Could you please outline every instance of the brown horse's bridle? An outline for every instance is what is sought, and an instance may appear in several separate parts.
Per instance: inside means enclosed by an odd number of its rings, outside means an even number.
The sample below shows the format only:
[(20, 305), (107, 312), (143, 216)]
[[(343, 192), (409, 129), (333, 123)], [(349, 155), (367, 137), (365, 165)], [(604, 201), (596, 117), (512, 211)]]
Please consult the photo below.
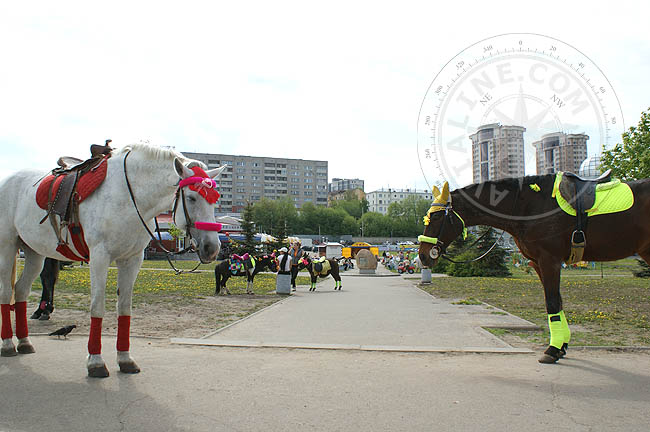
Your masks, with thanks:
[[(440, 239), (444, 231), (445, 223), (449, 218), (449, 224), (453, 226), (453, 221), (452, 214), (456, 215), (463, 225), (463, 238), (467, 239), (467, 229), (463, 219), (452, 207), (450, 202), (443, 204), (434, 202), (431, 207), (444, 207), (445, 214), (438, 233), (437, 237), (430, 237), (422, 235), (417, 238), (420, 243), (425, 242), (433, 245), (429, 252), (429, 256), (434, 260), (440, 257), (455, 264), (465, 264), (477, 261), (488, 255), (497, 245), (505, 233), (503, 230), (499, 237), (487, 251), (481, 255), (473, 259), (465, 261), (456, 261), (450, 258), (446, 253), (447, 246)], [(481, 240), (491, 233), (492, 227), (476, 240), (464, 250), (469, 250)], [(517, 190), (517, 194), (515, 198), (515, 208), (519, 194), (519, 190)]]
[(453, 221), (452, 214), (454, 214), (461, 222), (463, 226), (463, 235), (465, 239), (467, 236), (467, 230), (463, 219), (452, 207), (450, 202), (446, 204), (436, 203), (432, 203), (432, 207), (443, 207), (445, 214), (436, 237), (432, 237), (421, 235), (417, 238), (420, 243), (430, 243), (433, 245), (429, 252), (429, 256), (433, 259), (437, 259), (441, 256), (446, 257), (446, 251), (447, 245), (441, 239), (447, 220), (449, 220), (449, 224), (453, 226)]

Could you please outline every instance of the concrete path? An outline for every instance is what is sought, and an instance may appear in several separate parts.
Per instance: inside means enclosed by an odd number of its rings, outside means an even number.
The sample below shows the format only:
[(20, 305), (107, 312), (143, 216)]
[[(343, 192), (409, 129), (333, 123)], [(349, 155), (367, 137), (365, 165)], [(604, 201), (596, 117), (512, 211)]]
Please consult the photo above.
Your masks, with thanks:
[(522, 353), (530, 350), (511, 347), (481, 327), (536, 328), (532, 323), (499, 310), (481, 305), (456, 305), (434, 298), (415, 286), (417, 275), (397, 276), (380, 267), (377, 276), (361, 276), (354, 270), (343, 274), (342, 291), (333, 291), (334, 279), (328, 278), (319, 283), (316, 292), (309, 292), (307, 287), (301, 287), (290, 297), (250, 317), (202, 339), (172, 339), (174, 343), (227, 346), (315, 348), (418, 352), (442, 351)]
[(36, 354), (0, 359), (0, 432), (153, 431), (230, 432), (243, 431), (340, 431), (363, 432), (402, 431), (525, 432), (647, 431), (650, 420), (650, 355), (641, 353), (614, 353), (574, 351), (557, 365), (540, 365), (534, 355), (412, 353), (212, 347), (173, 345), (161, 340), (132, 339), (132, 352), (143, 371), (137, 375), (123, 375), (116, 370), (114, 337), (104, 337), (104, 354), (111, 376), (105, 379), (88, 379), (85, 372), (86, 337), (74, 334), (67, 340), (38, 336), (33, 338)]
[[(336, 348), (340, 349), (246, 348), (222, 346), (194, 346), (157, 339), (131, 338), (131, 351), (143, 371), (135, 376), (117, 372), (114, 335), (103, 335), (103, 351), (111, 376), (105, 379), (88, 379), (85, 367), (87, 337), (73, 334), (67, 340), (35, 335), (32, 339), (37, 353), (0, 359), (0, 432), (46, 431), (51, 432), (100, 431), (328, 431), (451, 431), (484, 432), (523, 431), (647, 431), (650, 418), (650, 355), (646, 352), (570, 351), (556, 366), (537, 363), (538, 354), (516, 351), (478, 327), (482, 325), (529, 325), (524, 321), (483, 306), (455, 306), (428, 296), (403, 277), (358, 277), (345, 275), (342, 292), (332, 292), (333, 280), (325, 280), (314, 294), (300, 288), (298, 294), (208, 338), (185, 343), (228, 344), (228, 339), (240, 339), (243, 345)], [(496, 351), (477, 353), (438, 353), (429, 351)]]

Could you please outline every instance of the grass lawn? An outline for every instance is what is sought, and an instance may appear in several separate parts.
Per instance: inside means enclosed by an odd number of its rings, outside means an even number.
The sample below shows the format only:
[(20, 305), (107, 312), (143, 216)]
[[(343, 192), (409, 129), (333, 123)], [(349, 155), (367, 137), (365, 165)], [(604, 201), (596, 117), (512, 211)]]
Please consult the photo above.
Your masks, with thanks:
[[(603, 263), (603, 279), (599, 262), (595, 269), (565, 269), (562, 274), (561, 287), (564, 308), (572, 333), (571, 345), (598, 346), (650, 346), (650, 279), (635, 278), (631, 272), (638, 267), (635, 260), (628, 259), (612, 263)], [(450, 278), (433, 278), (431, 285), (421, 285), (422, 289), (437, 297), (463, 302), (473, 302), (477, 300), (493, 305), (541, 326), (545, 330), (537, 332), (507, 332), (531, 343), (547, 344), (549, 339), (543, 288), (534, 270), (530, 275), (519, 269), (513, 269), (513, 276), (506, 278)], [(503, 329), (494, 333), (503, 334)]]
[[(183, 305), (214, 295), (215, 288), (214, 263), (200, 266), (198, 270), (209, 270), (201, 272), (177, 275), (169, 269), (168, 261), (145, 261), (134, 285), (133, 304), (135, 308), (140, 304), (172, 303)], [(90, 286), (90, 274), (88, 265), (75, 264), (62, 270), (59, 275), (59, 280), (55, 288), (55, 304), (57, 308), (69, 309), (89, 310)], [(275, 274), (261, 274), (256, 275), (254, 289), (256, 295), (275, 296)], [(115, 302), (117, 298), (117, 268), (109, 268), (106, 293), (106, 310), (115, 310)], [(246, 295), (246, 277), (231, 277), (226, 284), (233, 295)], [(193, 261), (178, 261), (174, 264), (181, 269), (193, 269), (197, 263)], [(32, 287), (33, 296), (38, 294), (39, 299), (42, 288), (38, 277)], [(308, 276), (298, 276), (297, 285), (309, 285), (310, 281)], [(22, 261), (19, 261), (18, 272), (22, 271)]]

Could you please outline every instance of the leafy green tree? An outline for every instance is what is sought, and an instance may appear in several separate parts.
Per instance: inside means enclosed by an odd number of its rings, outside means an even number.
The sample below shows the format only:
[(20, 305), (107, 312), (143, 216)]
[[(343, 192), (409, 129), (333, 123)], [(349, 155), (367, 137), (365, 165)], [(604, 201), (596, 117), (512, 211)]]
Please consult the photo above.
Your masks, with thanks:
[(391, 231), (391, 223), (388, 217), (376, 212), (369, 212), (364, 214), (361, 220), (363, 231), (363, 235), (372, 237), (379, 236), (388, 236)]
[[(392, 236), (404, 236), (413, 237), (422, 234), (424, 226), (422, 220), (430, 206), (430, 201), (412, 195), (401, 201), (392, 203), (389, 206), (387, 215), (390, 219), (390, 227), (392, 231)], [(389, 235), (388, 233), (383, 235)]]
[(298, 214), (293, 202), (289, 197), (278, 200), (272, 200), (264, 198), (253, 206), (253, 215), (252, 219), (260, 232), (265, 232), (272, 235), (277, 236), (276, 230), (280, 227), (284, 228), (286, 223), (286, 230), (293, 233), (298, 224)]
[(650, 178), (650, 111), (646, 111), (641, 113), (641, 118), (637, 126), (630, 127), (628, 131), (622, 135), (623, 143), (616, 144), (612, 150), (603, 150), (602, 159), (602, 166), (611, 169), (614, 176), (620, 178), (621, 180), (628, 181), (645, 178)]
[(366, 199), (359, 200), (353, 191), (346, 191), (344, 194), (344, 199), (342, 200), (334, 201), (331, 206), (331, 208), (339, 208), (345, 210), (348, 214), (356, 219), (360, 219), (362, 215), (368, 211), (368, 203)]
[(175, 240), (181, 238), (185, 237), (185, 233), (174, 224), (169, 222), (169, 226), (168, 231), (169, 233)]

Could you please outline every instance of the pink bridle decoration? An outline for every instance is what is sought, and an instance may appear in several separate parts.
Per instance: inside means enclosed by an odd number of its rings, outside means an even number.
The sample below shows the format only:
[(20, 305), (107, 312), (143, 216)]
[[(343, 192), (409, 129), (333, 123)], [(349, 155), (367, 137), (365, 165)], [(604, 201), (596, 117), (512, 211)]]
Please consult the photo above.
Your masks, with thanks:
[(217, 231), (217, 232), (222, 230), (222, 225), (221, 223), (199, 222), (195, 222), (194, 225), (196, 229), (208, 231)]
[(216, 189), (216, 181), (209, 177), (202, 168), (196, 166), (191, 168), (195, 175), (181, 180), (179, 183), (179, 188), (189, 186), (190, 190), (197, 192), (210, 204), (215, 204), (221, 196)]
[(212, 188), (216, 188), (216, 181), (210, 178), (193, 176), (185, 179), (183, 179), (179, 182), (179, 186), (184, 187), (193, 184), (201, 183), (203, 187)]

